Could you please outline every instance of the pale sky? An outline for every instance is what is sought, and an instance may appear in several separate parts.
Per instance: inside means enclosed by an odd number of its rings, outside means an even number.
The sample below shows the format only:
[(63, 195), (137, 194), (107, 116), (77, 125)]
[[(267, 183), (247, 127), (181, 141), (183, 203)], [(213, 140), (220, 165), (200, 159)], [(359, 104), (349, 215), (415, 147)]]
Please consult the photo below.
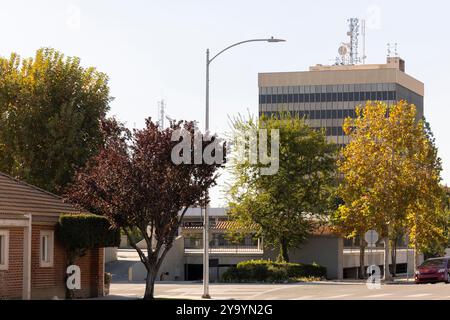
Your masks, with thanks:
[[(398, 43), (398, 53), (406, 62), (406, 72), (425, 83), (425, 113), (435, 135), (444, 167), (443, 177), (445, 183), (450, 183), (450, 146), (447, 142), (450, 132), (449, 85), (450, 66), (449, 21), (450, 5), (448, 1), (324, 1), (208, 0), (123, 1), (115, 0), (67, 1), (63, 0), (15, 1), (0, 0), (0, 55), (8, 57), (12, 51), (24, 57), (33, 56), (36, 49), (47, 46), (61, 51), (69, 56), (80, 56), (83, 66), (94, 66), (109, 75), (111, 92), (115, 99), (111, 106), (111, 115), (115, 115), (130, 127), (142, 127), (147, 116), (157, 118), (157, 101), (165, 99), (167, 106), (167, 114), (176, 119), (199, 120), (202, 129), (204, 125), (205, 65), (205, 50), (210, 47), (212, 54), (235, 42), (251, 38), (280, 37), (288, 41), (280, 44), (254, 43), (235, 48), (215, 60), (211, 66), (211, 129), (221, 132), (228, 129), (228, 116), (249, 111), (256, 115), (258, 97), (257, 72), (307, 70), (310, 65), (333, 63), (340, 43), (347, 40), (347, 19), (351, 17), (365, 18), (367, 22), (366, 41), (366, 63), (385, 63), (387, 43)], [(222, 204), (220, 193), (216, 190), (213, 194), (213, 205)]]

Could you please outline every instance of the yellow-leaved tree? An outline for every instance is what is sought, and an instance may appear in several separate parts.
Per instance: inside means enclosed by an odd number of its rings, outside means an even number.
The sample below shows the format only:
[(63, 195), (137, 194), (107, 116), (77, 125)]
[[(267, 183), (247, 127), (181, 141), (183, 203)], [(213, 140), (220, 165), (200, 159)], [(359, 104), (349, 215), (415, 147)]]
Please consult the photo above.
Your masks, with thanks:
[[(365, 106), (356, 108), (356, 119), (347, 118), (344, 123), (344, 132), (349, 135), (349, 144), (342, 150), (338, 165), (342, 178), (338, 193), (344, 203), (336, 211), (333, 217), (335, 227), (348, 237), (362, 234), (371, 229), (376, 229), (383, 239), (385, 252), (384, 265), (389, 265), (390, 247), (390, 238), (400, 230), (410, 234), (411, 245), (418, 251), (431, 241), (443, 241), (443, 228), (440, 218), (442, 209), (441, 202), (443, 189), (439, 186), (441, 167), (429, 128), (423, 120), (417, 119), (416, 106), (400, 100), (396, 105), (387, 106), (384, 102), (368, 102)], [(384, 269), (384, 279), (389, 280), (391, 276), (388, 268)], [(364, 264), (364, 251), (361, 249), (361, 263)]]

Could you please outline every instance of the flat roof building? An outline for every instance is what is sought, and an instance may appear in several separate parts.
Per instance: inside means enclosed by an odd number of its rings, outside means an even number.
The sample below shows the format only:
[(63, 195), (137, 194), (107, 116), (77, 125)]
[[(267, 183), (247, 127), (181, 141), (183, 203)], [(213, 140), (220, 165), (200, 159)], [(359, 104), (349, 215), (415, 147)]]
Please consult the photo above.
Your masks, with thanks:
[(355, 116), (355, 106), (364, 105), (366, 101), (382, 101), (388, 104), (394, 104), (398, 101), (405, 100), (416, 105), (419, 119), (423, 116), (424, 84), (411, 76), (405, 73), (405, 61), (398, 57), (388, 57), (386, 64), (334, 65), (329, 66), (319, 65), (310, 67), (309, 71), (295, 72), (281, 72), (259, 73), (258, 77), (259, 95), (259, 114), (269, 115), (282, 111), (301, 115), (312, 128), (325, 128), (328, 141), (343, 145), (348, 144), (348, 137), (343, 133), (342, 126), (345, 118)]

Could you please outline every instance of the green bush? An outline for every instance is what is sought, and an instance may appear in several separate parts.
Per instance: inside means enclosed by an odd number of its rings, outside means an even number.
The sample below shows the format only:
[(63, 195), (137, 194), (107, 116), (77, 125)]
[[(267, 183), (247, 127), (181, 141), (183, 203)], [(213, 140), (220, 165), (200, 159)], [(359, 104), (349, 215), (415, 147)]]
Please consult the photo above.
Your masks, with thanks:
[(109, 222), (105, 217), (92, 214), (62, 214), (59, 219), (59, 222), (56, 228), (56, 235), (58, 239), (67, 250), (89, 249), (105, 247), (117, 247), (120, 243), (120, 232), (116, 230), (112, 230)]
[(236, 267), (231, 267), (222, 275), (222, 281), (227, 282), (283, 282), (300, 278), (322, 278), (326, 277), (326, 268), (317, 264), (279, 263), (268, 260), (251, 260), (249, 261), (240, 262)]

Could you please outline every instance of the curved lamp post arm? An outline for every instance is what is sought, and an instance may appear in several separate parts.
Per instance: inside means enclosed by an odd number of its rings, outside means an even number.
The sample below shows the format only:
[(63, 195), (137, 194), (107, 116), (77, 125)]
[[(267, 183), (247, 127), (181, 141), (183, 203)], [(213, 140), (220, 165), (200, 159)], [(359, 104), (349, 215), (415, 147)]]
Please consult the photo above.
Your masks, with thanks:
[(227, 47), (219, 52), (210, 59), (209, 58), (208, 64), (209, 64), (218, 56), (224, 52), (231, 48), (245, 43), (252, 42), (283, 42), (287, 40), (280, 39), (276, 39), (272, 37), (271, 38), (263, 39), (252, 39), (238, 42)]

